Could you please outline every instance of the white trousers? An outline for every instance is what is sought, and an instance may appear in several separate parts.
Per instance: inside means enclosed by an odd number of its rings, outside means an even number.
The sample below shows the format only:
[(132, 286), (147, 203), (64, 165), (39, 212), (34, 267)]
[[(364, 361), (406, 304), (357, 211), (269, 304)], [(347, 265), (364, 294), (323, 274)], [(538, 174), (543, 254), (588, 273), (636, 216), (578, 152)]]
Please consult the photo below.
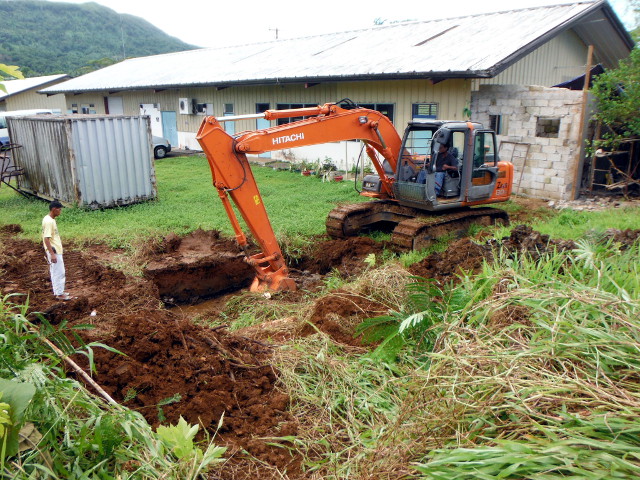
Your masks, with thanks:
[(65, 288), (66, 277), (65, 272), (65, 268), (63, 259), (63, 255), (59, 254), (56, 255), (57, 259), (57, 263), (52, 263), (50, 254), (47, 250), (46, 254), (50, 269), (50, 274), (53, 290), (54, 296), (63, 295)]

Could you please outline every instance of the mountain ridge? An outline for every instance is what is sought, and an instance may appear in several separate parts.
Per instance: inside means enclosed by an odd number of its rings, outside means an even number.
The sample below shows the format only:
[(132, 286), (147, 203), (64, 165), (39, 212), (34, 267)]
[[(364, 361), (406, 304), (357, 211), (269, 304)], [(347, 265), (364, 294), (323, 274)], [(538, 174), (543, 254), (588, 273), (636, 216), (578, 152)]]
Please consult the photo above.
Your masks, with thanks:
[(77, 76), (127, 58), (176, 52), (198, 48), (169, 35), (142, 18), (128, 14), (120, 14), (109, 8), (93, 2), (77, 4), (39, 0), (0, 0), (0, 14), (3, 24), (0, 34), (0, 63), (19, 66), (25, 77), (29, 77), (64, 73)]

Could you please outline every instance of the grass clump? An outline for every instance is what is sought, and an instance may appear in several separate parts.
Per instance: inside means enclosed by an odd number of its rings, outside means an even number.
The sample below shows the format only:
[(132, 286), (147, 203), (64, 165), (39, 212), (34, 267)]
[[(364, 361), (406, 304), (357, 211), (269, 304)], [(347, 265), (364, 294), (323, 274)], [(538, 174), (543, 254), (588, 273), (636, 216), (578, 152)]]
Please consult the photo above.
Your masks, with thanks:
[(378, 338), (383, 342), (392, 335), (403, 340), (390, 357), (353, 347), (336, 346), (320, 335), (299, 341), (295, 348), (285, 351), (277, 363), (284, 373), (283, 380), (295, 398), (294, 412), (306, 425), (297, 439), (306, 456), (306, 466), (323, 478), (510, 478), (636, 478), (640, 472), (640, 439), (637, 419), (640, 414), (640, 276), (638, 270), (639, 244), (621, 249), (618, 245), (581, 242), (575, 251), (551, 252), (536, 260), (527, 256), (499, 255), (476, 276), (465, 276), (457, 287), (434, 289), (430, 283), (416, 283), (398, 313), (386, 319), (395, 329)]
[(249, 292), (245, 292), (230, 299), (218, 315), (220, 323), (229, 325), (229, 330), (232, 331), (283, 318), (294, 315), (298, 311), (299, 307), (297, 303), (293, 302), (289, 302), (284, 298), (279, 298), (277, 302), (266, 298), (262, 294)]
[(602, 232), (610, 228), (614, 228), (622, 230), (629, 229), (640, 229), (640, 215), (638, 215), (638, 208), (628, 207), (616, 209), (613, 215), (611, 209), (590, 212), (565, 209), (556, 215), (543, 221), (537, 221), (531, 224), (533, 228), (543, 234), (549, 235), (553, 238), (558, 238), (571, 239), (575, 240), (583, 237), (593, 231)]
[(640, 471), (638, 429), (635, 420), (640, 413), (640, 389), (634, 380), (640, 370), (640, 287), (637, 264), (639, 245), (622, 252), (610, 245), (602, 247), (585, 246), (568, 254), (551, 254), (548, 258), (536, 261), (524, 257), (514, 260), (505, 259), (487, 266), (479, 278), (468, 278), (463, 288), (477, 295), (457, 324), (441, 338), (442, 349), (431, 359), (431, 382), (424, 387), (421, 397), (426, 402), (447, 391), (455, 434), (446, 444), (434, 450), (425, 444), (425, 457), (416, 466), (428, 478), (468, 478), (471, 474), (484, 478), (630, 478)]

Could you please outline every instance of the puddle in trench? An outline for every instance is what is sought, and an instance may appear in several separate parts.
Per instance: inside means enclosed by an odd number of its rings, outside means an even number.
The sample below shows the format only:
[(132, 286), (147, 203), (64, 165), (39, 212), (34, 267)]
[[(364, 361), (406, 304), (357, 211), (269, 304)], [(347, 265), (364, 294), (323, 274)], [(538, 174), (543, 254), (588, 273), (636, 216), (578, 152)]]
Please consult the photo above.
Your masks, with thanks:
[(228, 301), (232, 298), (242, 294), (242, 290), (233, 292), (207, 299), (197, 303), (180, 305), (168, 305), (167, 308), (175, 313), (180, 312), (185, 318), (194, 318), (200, 316), (217, 316), (222, 311), (223, 311)]

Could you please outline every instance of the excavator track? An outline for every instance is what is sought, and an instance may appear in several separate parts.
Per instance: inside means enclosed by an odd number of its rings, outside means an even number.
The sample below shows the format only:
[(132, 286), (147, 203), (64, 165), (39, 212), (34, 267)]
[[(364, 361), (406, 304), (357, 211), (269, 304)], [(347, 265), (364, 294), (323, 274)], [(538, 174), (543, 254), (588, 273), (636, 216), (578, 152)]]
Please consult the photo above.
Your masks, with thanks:
[(508, 224), (509, 220), (506, 212), (502, 210), (493, 208), (476, 208), (435, 216), (431, 216), (422, 214), (418, 217), (400, 222), (393, 231), (392, 238), (392, 243), (398, 247), (410, 250), (419, 250), (430, 246), (441, 236), (453, 234), (457, 237), (461, 237), (465, 235), (469, 227), (473, 224), (477, 224), (486, 226), (498, 223)]
[(505, 211), (494, 208), (467, 208), (450, 213), (425, 213), (424, 211), (387, 201), (371, 201), (365, 203), (340, 206), (330, 212), (326, 222), (327, 234), (333, 238), (344, 238), (358, 235), (362, 230), (381, 222), (396, 224), (392, 236), (392, 243), (401, 249), (416, 250), (425, 248), (435, 242), (439, 237), (453, 233), (457, 236), (463, 236), (471, 224), (488, 225), (498, 223), (508, 224), (508, 216)]
[(414, 208), (400, 205), (395, 202), (391, 202), (382, 200), (376, 200), (361, 203), (339, 206), (333, 209), (329, 214), (326, 221), (326, 230), (328, 235), (333, 238), (345, 238), (358, 235), (363, 229), (382, 222), (390, 222), (396, 224), (408, 219), (414, 218), (420, 211)]

